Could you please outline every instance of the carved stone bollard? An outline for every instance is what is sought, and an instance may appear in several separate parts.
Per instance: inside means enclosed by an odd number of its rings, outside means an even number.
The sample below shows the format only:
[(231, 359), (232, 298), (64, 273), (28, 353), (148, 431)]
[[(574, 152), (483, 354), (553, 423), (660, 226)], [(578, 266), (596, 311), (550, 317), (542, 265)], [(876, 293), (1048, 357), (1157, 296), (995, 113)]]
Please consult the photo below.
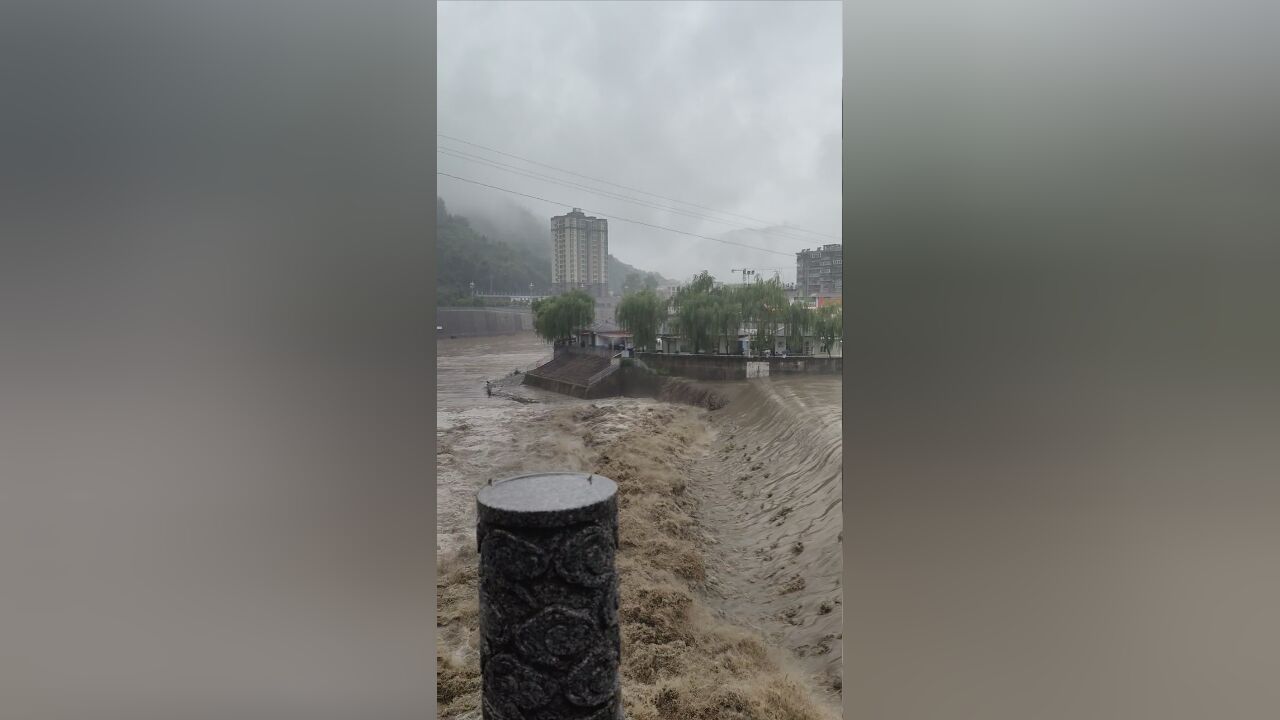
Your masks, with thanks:
[(491, 483), (478, 492), (478, 541), (480, 556), (480, 607), (482, 699), (483, 720), (623, 720), (618, 673), (621, 643), (618, 622), (618, 584), (614, 561), (617, 545), (617, 485), (599, 474), (555, 472), (525, 475)]

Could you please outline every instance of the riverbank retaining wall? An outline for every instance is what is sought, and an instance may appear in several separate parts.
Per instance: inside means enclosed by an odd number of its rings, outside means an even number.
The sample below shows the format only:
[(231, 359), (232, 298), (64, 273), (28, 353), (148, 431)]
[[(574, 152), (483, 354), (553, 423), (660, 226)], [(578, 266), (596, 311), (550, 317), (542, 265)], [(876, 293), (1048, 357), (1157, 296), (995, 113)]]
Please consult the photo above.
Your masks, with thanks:
[(533, 316), (530, 310), (513, 308), (443, 307), (436, 310), (437, 336), (450, 337), (470, 337), (514, 334), (533, 330)]
[(616, 397), (624, 395), (621, 375), (620, 371), (616, 371), (589, 386), (557, 379), (543, 377), (536, 374), (525, 374), (523, 383), (546, 390), (583, 399), (597, 399), (609, 397)]
[(843, 357), (802, 356), (766, 358), (728, 355), (694, 355), (655, 353), (637, 353), (636, 357), (647, 366), (660, 373), (700, 380), (716, 381), (729, 380), (744, 380), (748, 378), (748, 363), (768, 363), (769, 375), (808, 374), (841, 374)]

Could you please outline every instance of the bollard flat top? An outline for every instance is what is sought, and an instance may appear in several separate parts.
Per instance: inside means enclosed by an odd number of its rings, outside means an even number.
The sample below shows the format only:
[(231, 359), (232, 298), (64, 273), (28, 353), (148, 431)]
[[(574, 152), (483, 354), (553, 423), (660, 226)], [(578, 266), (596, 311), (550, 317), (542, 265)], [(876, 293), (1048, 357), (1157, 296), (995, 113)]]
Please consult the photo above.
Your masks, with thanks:
[(485, 508), (514, 513), (542, 513), (571, 511), (590, 507), (608, 500), (615, 495), (617, 488), (616, 483), (605, 476), (579, 472), (543, 472), (523, 475), (496, 481), (481, 488), (477, 497), (478, 503)]

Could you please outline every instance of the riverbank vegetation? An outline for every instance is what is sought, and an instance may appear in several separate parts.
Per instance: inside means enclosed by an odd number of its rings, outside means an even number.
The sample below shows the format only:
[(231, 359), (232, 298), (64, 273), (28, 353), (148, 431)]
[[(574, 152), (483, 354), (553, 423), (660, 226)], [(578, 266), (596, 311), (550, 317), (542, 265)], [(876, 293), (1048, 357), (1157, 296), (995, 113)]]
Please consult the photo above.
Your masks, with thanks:
[(650, 287), (625, 295), (615, 311), (615, 317), (620, 326), (633, 334), (633, 341), (635, 348), (643, 350), (651, 350), (656, 348), (656, 339), (662, 323), (667, 317), (667, 304)]
[(821, 344), (821, 352), (826, 352), (830, 355), (835, 343), (841, 339), (843, 330), (842, 308), (839, 303), (818, 308), (815, 320), (815, 329)]
[(740, 331), (747, 327), (754, 328), (749, 347), (756, 353), (772, 350), (781, 329), (787, 351), (794, 353), (802, 353), (808, 338), (816, 338), (823, 352), (829, 353), (842, 335), (842, 319), (839, 305), (812, 309), (791, 301), (784, 286), (776, 279), (739, 285), (717, 284), (713, 276), (704, 271), (679, 288), (666, 303), (650, 290), (628, 293), (619, 305), (615, 317), (623, 328), (633, 333), (637, 348), (649, 349), (656, 343), (656, 333), (665, 329), (681, 336), (694, 353), (728, 351), (733, 353)]
[[(664, 299), (648, 286), (625, 293), (615, 311), (615, 319), (622, 328), (631, 333), (635, 348), (643, 351), (657, 349), (659, 333), (676, 333), (694, 353), (736, 352), (739, 335), (746, 329), (751, 329), (750, 349), (756, 353), (773, 351), (780, 336), (788, 353), (801, 354), (809, 345), (830, 356), (843, 331), (841, 306), (837, 303), (813, 309), (792, 301), (783, 285), (776, 279), (738, 285), (717, 284), (713, 276), (704, 271), (679, 288), (670, 299)], [(561, 342), (573, 337), (577, 331), (590, 327), (594, 320), (594, 300), (583, 291), (575, 291), (533, 302), (535, 331), (548, 342)]]
[(534, 328), (537, 335), (548, 342), (559, 342), (572, 338), (575, 332), (590, 325), (594, 318), (594, 298), (579, 289), (552, 297), (536, 300), (531, 304), (534, 317)]

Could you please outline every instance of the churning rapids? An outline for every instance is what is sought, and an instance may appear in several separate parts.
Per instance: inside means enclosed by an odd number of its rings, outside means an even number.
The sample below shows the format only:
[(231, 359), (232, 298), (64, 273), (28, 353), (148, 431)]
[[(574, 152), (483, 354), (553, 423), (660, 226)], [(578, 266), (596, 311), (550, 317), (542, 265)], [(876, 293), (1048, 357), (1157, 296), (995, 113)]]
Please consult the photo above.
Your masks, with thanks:
[[(696, 581), (696, 594), (714, 616), (756, 634), (786, 658), (785, 662), (830, 709), (838, 705), (842, 662), (841, 383), (839, 376), (792, 376), (713, 384), (731, 402), (717, 411), (645, 399), (620, 398), (584, 401), (517, 385), (513, 370), (525, 371), (550, 358), (549, 346), (528, 333), (512, 336), (437, 340), (437, 550), (440, 566), (454, 566), (474, 551), (475, 491), (489, 479), (535, 470), (599, 468), (602, 456), (614, 468), (640, 467), (658, 451), (670, 456), (672, 472), (684, 473), (682, 501), (690, 504), (683, 523), (697, 526), (673, 531), (695, 537), (688, 552), (696, 556), (697, 573), (681, 574)], [(486, 394), (485, 380), (506, 379), (492, 397)], [(676, 451), (657, 435), (677, 433)]]

